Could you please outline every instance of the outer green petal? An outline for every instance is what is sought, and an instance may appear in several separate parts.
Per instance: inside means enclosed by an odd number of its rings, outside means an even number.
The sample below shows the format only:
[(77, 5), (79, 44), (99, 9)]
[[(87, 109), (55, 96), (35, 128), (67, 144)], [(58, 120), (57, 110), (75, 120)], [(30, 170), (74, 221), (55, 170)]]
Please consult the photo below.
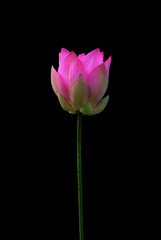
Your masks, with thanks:
[(75, 113), (75, 110), (66, 100), (59, 92), (58, 95), (57, 93), (58, 97), (61, 107), (66, 111), (67, 111), (71, 113)]
[(76, 80), (72, 83), (70, 90), (70, 97), (72, 104), (78, 108), (79, 109), (83, 107), (87, 103), (90, 96), (90, 89), (87, 82), (86, 81), (82, 76), (81, 73)]
[(82, 115), (89, 115), (92, 111), (92, 106), (90, 102), (88, 102), (84, 107), (80, 109), (80, 112), (84, 114)]
[(87, 115), (95, 115), (101, 113), (105, 108), (109, 100), (109, 96), (108, 96), (106, 97), (100, 101), (98, 102), (100, 103), (98, 103), (93, 107), (92, 112)]

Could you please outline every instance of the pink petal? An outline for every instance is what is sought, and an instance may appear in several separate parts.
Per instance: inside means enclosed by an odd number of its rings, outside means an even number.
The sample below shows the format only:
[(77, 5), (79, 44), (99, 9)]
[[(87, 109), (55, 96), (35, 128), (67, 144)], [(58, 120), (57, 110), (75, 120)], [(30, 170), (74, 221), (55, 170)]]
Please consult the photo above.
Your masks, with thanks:
[(109, 76), (110, 63), (111, 63), (112, 58), (111, 55), (105, 63), (106, 70), (107, 72), (107, 76)]
[(66, 85), (63, 80), (59, 74), (60, 73), (57, 73), (55, 69), (52, 66), (51, 73), (51, 82), (53, 89), (57, 96), (58, 92), (65, 98), (69, 99), (69, 93), (67, 88)]
[(68, 88), (69, 90), (69, 88), (73, 82), (80, 74), (86, 79), (87, 75), (84, 67), (81, 61), (78, 59), (76, 54), (72, 51), (64, 60), (62, 63), (59, 67), (58, 71), (60, 75), (64, 80)]
[(94, 68), (102, 63), (103, 63), (103, 52), (100, 52), (100, 51), (98, 48), (93, 51), (89, 53), (81, 60), (84, 65), (87, 72), (88, 73), (90, 73)]
[(103, 62), (102, 64), (93, 69), (89, 75), (87, 81), (90, 87), (91, 91), (91, 98), (89, 100), (93, 106), (95, 104), (103, 97), (104, 93), (105, 94), (108, 84), (108, 78), (106, 70), (105, 65)]
[(64, 48), (62, 48), (60, 53), (59, 54), (59, 66), (61, 64), (64, 59), (70, 52)]

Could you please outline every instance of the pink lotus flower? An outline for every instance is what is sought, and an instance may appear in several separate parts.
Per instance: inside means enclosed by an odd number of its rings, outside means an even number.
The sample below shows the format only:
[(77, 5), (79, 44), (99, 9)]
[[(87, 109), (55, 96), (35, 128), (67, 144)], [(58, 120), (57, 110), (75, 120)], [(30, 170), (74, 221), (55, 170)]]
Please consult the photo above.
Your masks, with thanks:
[(76, 113), (79, 111), (85, 115), (94, 115), (99, 113), (103, 111), (109, 100), (109, 96), (102, 99), (107, 89), (109, 80), (109, 71), (111, 60), (110, 56), (107, 61), (103, 63), (103, 53), (98, 49), (91, 52), (86, 55), (83, 53), (77, 56), (73, 51), (71, 52), (63, 48), (59, 54), (59, 64), (58, 73), (52, 66), (51, 73), (51, 80), (52, 86), (58, 98), (62, 108), (70, 113)]

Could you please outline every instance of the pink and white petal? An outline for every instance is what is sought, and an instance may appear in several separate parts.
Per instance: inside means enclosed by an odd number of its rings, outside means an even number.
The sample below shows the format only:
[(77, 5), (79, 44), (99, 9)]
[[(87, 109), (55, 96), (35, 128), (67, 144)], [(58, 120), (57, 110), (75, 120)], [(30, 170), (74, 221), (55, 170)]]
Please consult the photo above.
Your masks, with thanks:
[(52, 66), (51, 73), (51, 82), (53, 89), (57, 96), (58, 91), (63, 97), (64, 97), (68, 99), (69, 99), (69, 93), (67, 88), (66, 85), (61, 77), (57, 71), (56, 73), (56, 71)]
[(88, 77), (87, 81), (90, 87), (91, 92), (91, 96), (89, 100), (90, 101), (92, 105), (96, 104), (104, 95), (107, 89), (108, 83), (108, 78), (105, 66), (105, 64), (103, 63), (101, 64), (92, 70)]
[(70, 53), (67, 49), (63, 48), (62, 48), (60, 53), (59, 54), (59, 65), (60, 65), (66, 56)]
[(103, 54), (104, 53), (100, 52), (99, 48), (98, 48), (93, 51), (89, 53), (82, 59), (82, 63), (83, 63), (88, 74), (97, 66), (101, 64), (102, 62), (103, 64)]
[(64, 60), (60, 66), (59, 67), (58, 71), (61, 76), (64, 80), (65, 81), (68, 88), (69, 89), (71, 85), (76, 79), (80, 74), (86, 79), (87, 75), (84, 67), (81, 61), (78, 59), (76, 54), (72, 51)]
[(109, 76), (109, 71), (112, 58), (111, 55), (105, 63), (105, 67), (107, 72), (107, 76)]

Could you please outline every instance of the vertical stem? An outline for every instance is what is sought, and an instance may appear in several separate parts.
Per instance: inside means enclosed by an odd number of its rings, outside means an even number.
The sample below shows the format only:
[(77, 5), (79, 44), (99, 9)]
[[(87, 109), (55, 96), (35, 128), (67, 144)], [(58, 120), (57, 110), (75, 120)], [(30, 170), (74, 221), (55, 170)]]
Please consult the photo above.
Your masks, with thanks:
[(82, 118), (82, 114), (79, 112), (77, 116), (77, 170), (78, 188), (78, 205), (79, 223), (79, 238), (80, 240), (84, 240), (83, 220), (83, 206), (82, 189), (82, 172), (81, 155), (81, 136)]

